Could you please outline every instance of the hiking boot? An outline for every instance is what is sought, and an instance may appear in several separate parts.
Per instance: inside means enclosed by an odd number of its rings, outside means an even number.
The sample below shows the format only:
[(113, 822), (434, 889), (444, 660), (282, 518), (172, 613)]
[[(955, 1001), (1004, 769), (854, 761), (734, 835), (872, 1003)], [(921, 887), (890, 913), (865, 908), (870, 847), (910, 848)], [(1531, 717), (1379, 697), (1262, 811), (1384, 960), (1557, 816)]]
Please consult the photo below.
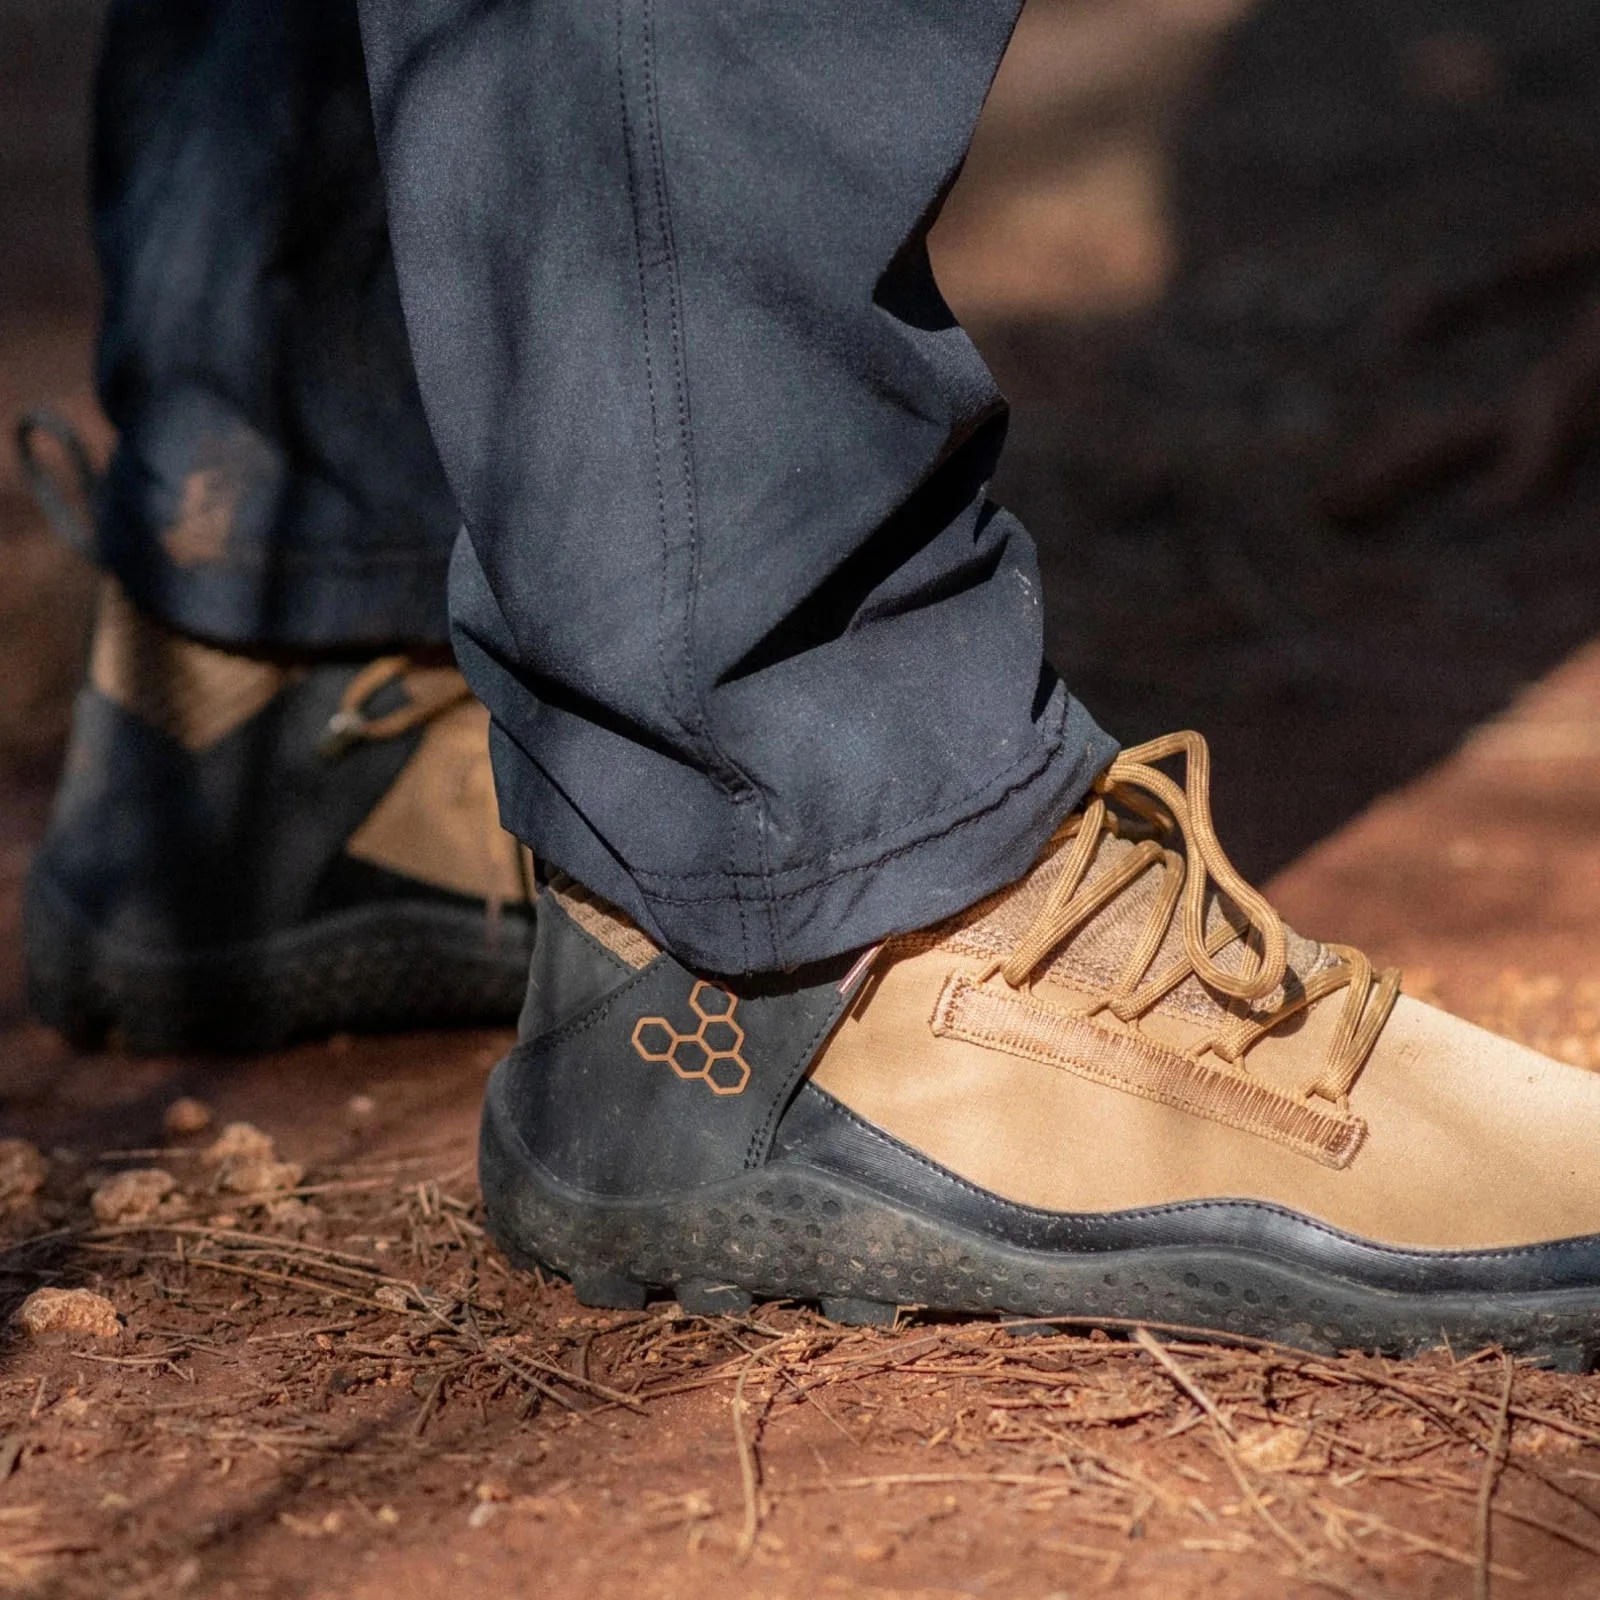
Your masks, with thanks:
[(301, 1035), (512, 1021), (523, 998), (532, 939), (531, 875), (524, 850), (498, 828), (487, 750), (487, 717), (452, 666), (418, 666), (399, 656), (363, 663), (287, 664), (194, 642), (137, 611), (113, 581), (106, 578), (59, 793), (25, 890), (24, 941), (29, 1001), (39, 1016), (85, 1047), (111, 1038), (134, 1052), (265, 1049)]
[[(900, 1306), (1078, 1322), (1150, 1322), (1299, 1345), (1408, 1354), (1446, 1342), (1460, 1352), (1492, 1343), (1569, 1368), (1589, 1365), (1600, 1333), (1600, 1077), (1554, 1062), (1398, 994), (1398, 974), (1376, 971), (1357, 950), (1296, 937), (1228, 862), (1211, 828), (1205, 742), (1185, 733), (1130, 750), (1115, 761), (1026, 878), (956, 918), (826, 969), (744, 980), (691, 973), (575, 885), (558, 881), (543, 901), (521, 1043), (491, 1078), (482, 1127), (481, 1174), (491, 1231), (512, 1257), (565, 1274), (586, 1304), (636, 1307), (659, 1290), (694, 1312), (747, 1306), (754, 1296), (811, 1299), (842, 1322), (890, 1321)], [(1155, 764), (1186, 755), (1186, 788)]]

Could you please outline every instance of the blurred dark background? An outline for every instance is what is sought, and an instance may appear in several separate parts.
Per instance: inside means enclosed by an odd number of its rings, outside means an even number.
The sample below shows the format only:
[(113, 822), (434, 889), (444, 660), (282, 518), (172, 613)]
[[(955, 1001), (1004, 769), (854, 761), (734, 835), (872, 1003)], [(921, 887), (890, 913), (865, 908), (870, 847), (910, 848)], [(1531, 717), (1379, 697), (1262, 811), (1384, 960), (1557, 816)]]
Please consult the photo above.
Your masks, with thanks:
[(1222, 834), (1251, 873), (1276, 871), (1367, 804), (1445, 757), (1469, 731), (1600, 629), (1600, 5), (1575, 0), (1180, 0), (1067, 4), (1031, 8), (947, 225), (946, 277), (1017, 407), (1003, 493), (1035, 530), (1045, 554), (1053, 656), (1109, 728), (1132, 739), (1181, 724), (1201, 727), (1217, 746)]
[[(1032, 0), (936, 243), (942, 279), (1016, 404), (1002, 494), (1031, 524), (1044, 552), (1053, 658), (1105, 724), (1129, 739), (1194, 724), (1218, 746), (1223, 834), (1250, 873), (1276, 871), (1380, 795), (1414, 778), (1596, 633), (1600, 566), (1600, 7), (1587, 0)], [(89, 386), (96, 290), (83, 194), (87, 99), (100, 0), (0, 0), (0, 416), (43, 401), (68, 413), (105, 449)], [(49, 792), (83, 639), (89, 575), (50, 540), (8, 457), (0, 465), (0, 870), (13, 890)]]

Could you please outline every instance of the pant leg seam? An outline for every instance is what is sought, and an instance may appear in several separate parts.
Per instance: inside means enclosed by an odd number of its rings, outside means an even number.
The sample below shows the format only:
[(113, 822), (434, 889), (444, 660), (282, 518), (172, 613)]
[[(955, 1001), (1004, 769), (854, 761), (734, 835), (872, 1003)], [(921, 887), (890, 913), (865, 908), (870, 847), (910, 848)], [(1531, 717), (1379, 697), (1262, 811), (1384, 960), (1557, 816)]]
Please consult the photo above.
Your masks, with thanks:
[[(754, 803), (759, 871), (754, 875), (765, 885), (769, 876), (765, 848), (765, 816), (759, 788), (717, 742), (696, 675), (695, 638), (701, 555), (697, 489), (683, 319), (680, 267), (669, 199), (656, 72), (654, 0), (641, 0), (644, 129), (648, 143), (651, 183), (663, 261), (669, 362), (688, 565), (682, 612), (683, 687), (692, 730), (712, 770), (711, 776), (733, 804), (726, 873), (732, 882), (749, 875), (738, 868), (742, 813)], [(665, 553), (670, 530), (660, 426), (659, 402), (652, 381), (651, 404), (665, 583), (671, 568)], [(752, 953), (743, 893), (735, 893), (745, 955)], [(776, 937), (775, 911), (765, 895), (770, 936)], [(648, 294), (641, 263), (641, 294)], [(647, 359), (653, 363), (646, 327)], [(635, 189), (636, 241), (638, 195)]]
[[(624, 155), (633, 225), (635, 266), (639, 297), (647, 399), (649, 410), (660, 554), (659, 609), (664, 616), (668, 606), (670, 567), (668, 548), (669, 534), (661, 444), (660, 416), (656, 393), (650, 307), (637, 168), (625, 64), (625, 0), (616, 0), (616, 61), (618, 100), (622, 124)], [(657, 628), (655, 641), (658, 666), (664, 686), (671, 684), (663, 629)]]

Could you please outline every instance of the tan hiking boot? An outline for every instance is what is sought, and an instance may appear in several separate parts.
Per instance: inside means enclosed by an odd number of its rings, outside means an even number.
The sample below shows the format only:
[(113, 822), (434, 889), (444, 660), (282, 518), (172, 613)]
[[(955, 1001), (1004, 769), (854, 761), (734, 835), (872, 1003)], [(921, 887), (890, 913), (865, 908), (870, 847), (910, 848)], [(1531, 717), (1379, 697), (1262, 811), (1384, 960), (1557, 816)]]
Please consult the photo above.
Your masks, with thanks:
[[(1588, 1363), (1600, 1338), (1600, 1077), (1554, 1062), (1407, 998), (1356, 951), (1297, 938), (1227, 862), (1210, 826), (1205, 742), (1187, 733), (1131, 750), (1114, 762), (1026, 879), (942, 926), (891, 940), (848, 970), (739, 981), (690, 973), (572, 885), (541, 916), (522, 1045), (495, 1073), (484, 1115), (483, 1180), (493, 1231), (515, 1256), (563, 1271), (591, 1304), (636, 1304), (662, 1288), (693, 1309), (747, 1305), (752, 1295), (813, 1298), (847, 1321), (889, 1317), (897, 1306), (1207, 1328), (1314, 1347), (1411, 1352), (1448, 1340), (1458, 1351), (1492, 1342), (1571, 1367)], [(1186, 787), (1154, 764), (1186, 756)]]
[(102, 587), (87, 684), (78, 700), (67, 761), (47, 833), (31, 867), (25, 903), (24, 942), (30, 1001), (39, 1016), (84, 1045), (112, 1037), (133, 1051), (266, 1048), (302, 1034), (512, 1021), (523, 998), (532, 935), (532, 880), (525, 851), (499, 829), (487, 748), (487, 716), (453, 666), (421, 666), (399, 656), (355, 663), (286, 664), (185, 639), (136, 609), (109, 577)]

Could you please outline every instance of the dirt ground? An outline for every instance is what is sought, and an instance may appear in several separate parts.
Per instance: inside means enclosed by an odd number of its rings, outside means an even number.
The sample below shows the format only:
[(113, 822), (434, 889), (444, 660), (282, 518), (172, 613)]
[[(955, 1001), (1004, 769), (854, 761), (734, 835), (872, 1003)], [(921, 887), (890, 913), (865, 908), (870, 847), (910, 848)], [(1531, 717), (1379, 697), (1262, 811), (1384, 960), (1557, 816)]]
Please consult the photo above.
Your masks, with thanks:
[[(15, 932), (20, 881), (42, 823), (80, 653), (89, 575), (50, 542), (8, 459), (0, 471), (0, 1130), (45, 1152), (33, 1177), (0, 1149), (0, 1314), (39, 1285), (96, 1290), (116, 1307), (115, 1335), (0, 1333), (0, 1591), (36, 1596), (759, 1596), (1463, 1597), (1600, 1596), (1600, 1380), (1514, 1368), (1491, 1350), (1409, 1364), (1202, 1346), (1177, 1329), (1114, 1337), (907, 1317), (895, 1332), (841, 1330), (788, 1306), (733, 1321), (584, 1311), (564, 1288), (511, 1274), (480, 1234), (471, 1158), (477, 1097), (502, 1035), (330, 1041), (255, 1061), (77, 1056), (24, 1015)], [(1405, 965), (1408, 987), (1568, 1060), (1600, 1068), (1600, 434), (1600, 15), (1580, 0), (1034, 0), (937, 240), (944, 281), (1017, 404), (1003, 491), (1040, 538), (1053, 659), (1106, 723), (1129, 739), (1189, 724), (1213, 736), (1222, 834), (1296, 924)], [(97, 0), (0, 0), (0, 413), (48, 400), (107, 445), (89, 393), (94, 289), (80, 174)], [(203, 1104), (205, 1128), (168, 1125), (181, 1097)]]

